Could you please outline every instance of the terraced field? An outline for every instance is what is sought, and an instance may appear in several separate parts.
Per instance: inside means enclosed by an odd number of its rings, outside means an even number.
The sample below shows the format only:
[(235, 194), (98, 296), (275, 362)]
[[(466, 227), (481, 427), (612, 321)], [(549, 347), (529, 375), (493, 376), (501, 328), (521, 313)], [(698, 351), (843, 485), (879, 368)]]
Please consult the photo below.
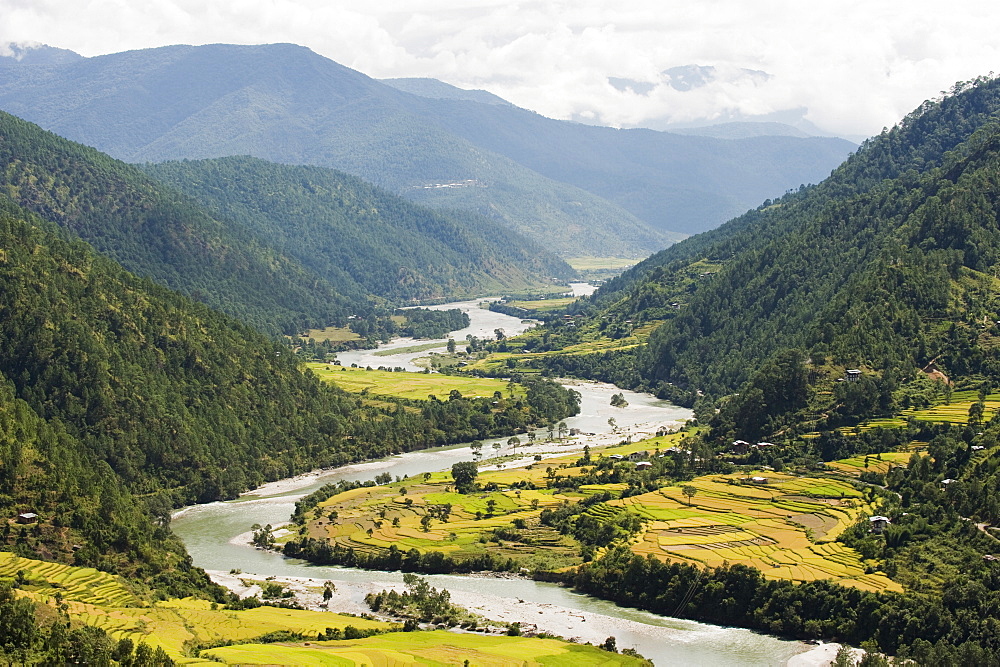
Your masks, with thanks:
[[(968, 420), (969, 410), (974, 403), (978, 401), (978, 391), (972, 390), (955, 391), (948, 403), (943, 403), (926, 408), (913, 408), (902, 410), (899, 416), (882, 419), (872, 420), (860, 428), (865, 429), (878, 427), (897, 428), (905, 426), (907, 420), (911, 418), (929, 422), (960, 424), (966, 424)], [(984, 421), (991, 419), (1000, 409), (1000, 392), (988, 394), (985, 401)]]
[(18, 557), (10, 552), (0, 552), (0, 578), (14, 578), (20, 570), (27, 577), (27, 584), (21, 589), (54, 596), (58, 593), (63, 599), (98, 605), (105, 605), (121, 607), (138, 606), (144, 604), (130, 590), (120, 578), (91, 568), (76, 567), (50, 562)]
[(191, 646), (209, 642), (250, 640), (272, 632), (284, 630), (316, 635), (328, 628), (343, 628), (350, 625), (360, 629), (394, 629), (397, 625), (330, 613), (265, 607), (238, 611), (221, 609), (209, 601), (190, 599), (175, 599), (151, 604), (133, 595), (117, 577), (89, 568), (82, 568), (18, 557), (6, 552), (0, 552), (0, 577), (14, 578), (20, 570), (27, 582), (19, 589), (19, 594), (49, 605), (58, 597), (65, 601), (72, 622), (101, 627), (116, 639), (128, 637), (134, 641), (161, 647), (178, 663), (211, 662), (189, 656)]
[(331, 327), (333, 326), (322, 329), (312, 329), (307, 331), (303, 337), (306, 341), (311, 338), (318, 342), (326, 341), (337, 342), (344, 342), (357, 340), (361, 340), (361, 336), (351, 330), (347, 327)]
[[(315, 362), (306, 364), (321, 380), (335, 384), (349, 392), (360, 393), (366, 390), (372, 395), (390, 396), (418, 400), (427, 400), (429, 395), (434, 395), (441, 399), (446, 399), (452, 390), (457, 390), (465, 397), (491, 397), (497, 390), (505, 395), (509, 394), (508, 382), (499, 379), (404, 372), (369, 370)], [(513, 385), (514, 395), (525, 396), (524, 388), (519, 385)]]
[(868, 590), (902, 590), (900, 586), (880, 573), (866, 572), (867, 567), (856, 552), (834, 541), (841, 532), (871, 510), (860, 493), (848, 483), (830, 479), (803, 478), (768, 472), (765, 483), (755, 484), (739, 475), (716, 475), (701, 477), (687, 483), (697, 490), (690, 500), (678, 485), (597, 506), (591, 512), (612, 512), (614, 507), (624, 507), (648, 520), (642, 532), (632, 543), (633, 551), (667, 560), (698, 563), (714, 567), (727, 563), (741, 563), (760, 569), (767, 577), (800, 581), (826, 579)]
[(261, 665), (460, 665), (464, 663), (478, 667), (515, 667), (544, 665), (558, 667), (586, 667), (641, 666), (643, 661), (633, 657), (605, 652), (591, 646), (575, 644), (553, 639), (530, 639), (521, 637), (485, 636), (437, 631), (418, 633), (398, 633), (355, 640), (312, 642), (307, 646), (299, 644), (242, 645), (213, 649), (205, 653), (231, 664)]
[(888, 452), (875, 455), (861, 455), (827, 463), (828, 467), (840, 473), (856, 477), (867, 471), (876, 473), (885, 474), (891, 467), (907, 465), (914, 451), (898, 452)]
[(318, 634), (329, 628), (343, 628), (350, 625), (360, 629), (388, 629), (400, 626), (391, 624), (325, 612), (262, 607), (238, 611), (213, 608), (212, 603), (200, 600), (184, 599), (162, 602), (144, 609), (102, 607), (81, 603), (69, 602), (69, 614), (73, 620), (102, 628), (115, 638), (129, 637), (135, 642), (145, 641), (149, 645), (162, 647), (175, 661), (186, 664), (209, 661), (190, 656), (189, 650), (193, 645), (223, 641), (247, 641), (270, 633), (284, 630), (306, 634)]
[(578, 299), (575, 297), (558, 298), (535, 300), (520, 300), (510, 301), (507, 305), (523, 309), (532, 312), (547, 312), (561, 309)]
[[(539, 524), (538, 517), (544, 508), (554, 508), (572, 497), (545, 490), (509, 489), (503, 479), (536, 477), (541, 484), (546, 471), (537, 466), (530, 470), (495, 471), (481, 474), (480, 481), (494, 481), (502, 490), (472, 494), (460, 494), (453, 491), (451, 473), (435, 473), (428, 479), (412, 479), (386, 486), (358, 489), (339, 494), (322, 503), (318, 509), (320, 518), (309, 523), (309, 535), (321, 537), (361, 553), (375, 553), (395, 544), (400, 550), (437, 551), (459, 560), (479, 555), (487, 551), (500, 556), (516, 558), (529, 567), (560, 567), (579, 563), (578, 545), (551, 528)], [(524, 521), (525, 528), (516, 531), (520, 538), (489, 542), (486, 537), (497, 529), (510, 529), (514, 518)], [(427, 515), (433, 517), (426, 525), (422, 522)]]
[[(582, 454), (577, 451), (524, 467), (500, 469), (484, 463), (476, 482), (481, 486), (496, 485), (498, 490), (473, 494), (459, 494), (452, 490), (453, 480), (449, 470), (382, 486), (355, 489), (334, 496), (321, 503), (308, 522), (309, 535), (364, 553), (375, 553), (395, 544), (400, 550), (439, 551), (459, 560), (488, 552), (518, 559), (526, 567), (559, 568), (580, 563), (579, 543), (538, 522), (541, 512), (604, 490), (621, 490), (624, 485), (612, 484), (587, 486), (574, 493), (557, 493), (545, 487), (550, 473), (567, 476), (578, 474), (580, 469), (574, 466)], [(595, 449), (592, 457), (666, 447), (676, 443), (681, 436), (674, 434), (639, 443)], [(487, 540), (495, 529), (511, 529), (515, 518), (523, 521), (525, 527), (516, 529), (519, 539)], [(538, 489), (514, 489), (510, 486), (521, 481), (531, 481)], [(442, 509), (450, 505), (446, 521), (442, 517)], [(422, 522), (427, 515), (432, 517), (426, 527)]]

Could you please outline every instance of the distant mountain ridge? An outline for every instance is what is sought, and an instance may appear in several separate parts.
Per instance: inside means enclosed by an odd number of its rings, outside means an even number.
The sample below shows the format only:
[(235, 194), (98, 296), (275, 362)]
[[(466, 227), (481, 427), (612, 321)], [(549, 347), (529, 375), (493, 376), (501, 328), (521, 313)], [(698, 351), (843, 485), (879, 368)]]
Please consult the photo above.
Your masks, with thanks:
[(0, 65), (0, 106), (73, 139), (91, 144), (127, 161), (151, 161), (247, 154), (279, 162), (337, 167), (431, 206), (471, 209), (500, 220), (565, 255), (588, 254), (639, 256), (660, 248), (684, 234), (701, 231), (800, 184), (820, 180), (852, 150), (850, 142), (822, 138), (760, 137), (733, 141), (641, 130), (622, 131), (548, 119), (518, 107), (456, 99), (436, 99), (405, 93), (294, 45), (244, 46), (214, 45), (198, 47), (175, 46), (90, 58), (63, 66)]
[(408, 77), (404, 78), (397, 78), (379, 79), (380, 82), (402, 91), (423, 97), (434, 99), (449, 99), (507, 106), (514, 106), (513, 104), (496, 95), (485, 90), (475, 89), (471, 90), (463, 89), (433, 78), (419, 77)]

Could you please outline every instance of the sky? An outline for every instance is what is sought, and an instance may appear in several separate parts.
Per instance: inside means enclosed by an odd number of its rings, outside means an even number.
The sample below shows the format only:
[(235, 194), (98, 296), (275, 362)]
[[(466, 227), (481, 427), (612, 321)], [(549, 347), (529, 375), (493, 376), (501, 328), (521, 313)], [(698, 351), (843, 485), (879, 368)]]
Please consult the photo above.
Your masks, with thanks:
[[(34, 42), (70, 49), (86, 56), (174, 44), (293, 42), (373, 77), (433, 77), (463, 88), (481, 88), (546, 116), (623, 127), (700, 124), (753, 117), (806, 121), (828, 133), (857, 137), (875, 135), (924, 101), (938, 97), (955, 83), (1000, 70), (1000, 9), (985, 0), (955, 0), (946, 6), (927, 0), (615, 0), (396, 0), (0, 0), (0, 44)], [(692, 65), (702, 66), (700, 85), (689, 88), (663, 72)]]

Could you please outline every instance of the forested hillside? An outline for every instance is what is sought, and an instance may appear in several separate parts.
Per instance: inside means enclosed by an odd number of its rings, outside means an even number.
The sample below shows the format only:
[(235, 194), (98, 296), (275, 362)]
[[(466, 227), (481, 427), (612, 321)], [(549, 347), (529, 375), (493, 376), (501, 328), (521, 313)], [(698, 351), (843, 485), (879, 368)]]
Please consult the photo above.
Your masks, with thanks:
[(246, 231), (213, 218), (192, 201), (160, 185), (139, 170), (82, 145), (70, 142), (13, 116), (0, 112), (0, 192), (24, 207), (68, 229), (137, 274), (147, 276), (269, 332), (294, 331), (344, 320), (358, 308), (366, 308), (362, 292), (339, 293), (330, 284), (319, 280), (298, 262), (266, 246)]
[(146, 173), (196, 199), (220, 219), (229, 220), (301, 264), (345, 293), (373, 294), (393, 300), (442, 298), (516, 290), (542, 284), (536, 277), (572, 278), (573, 272), (569, 266), (524, 237), (474, 213), (435, 212), (392, 195), (347, 174), (323, 168), (281, 165), (246, 156), (211, 160), (174, 162), (144, 165)]
[(354, 178), (317, 168), (300, 170), (243, 158), (208, 164), (178, 164), (161, 169), (163, 176), (203, 197), (212, 210), (130, 166), (0, 111), (0, 193), (80, 236), (133, 272), (150, 277), (270, 333), (292, 333), (333, 324), (344, 327), (352, 314), (373, 322), (392, 313), (386, 302), (473, 295), (543, 285), (542, 276), (570, 277), (571, 268), (512, 232), (480, 218), (433, 212), (383, 192)]
[(409, 410), (389, 401), (369, 402), (318, 382), (289, 350), (246, 325), (126, 271), (85, 244), (0, 198), (0, 455), (0, 492), (8, 511), (35, 511), (42, 519), (33, 532), (6, 532), (2, 539), (24, 555), (63, 559), (129, 573), (158, 587), (190, 587), (200, 574), (188, 572), (182, 550), (164, 530), (172, 507), (230, 497), (250, 487), (317, 467), (344, 463), (427, 446), (508, 433), (573, 414), (572, 394), (552, 385), (566, 400), (523, 401), (503, 412), (473, 399), (449, 401), (432, 411)]
[(961, 87), (942, 101), (923, 105), (898, 126), (870, 141), (827, 181), (765, 205), (713, 232), (693, 238), (650, 259), (596, 293), (591, 307), (611, 319), (666, 319), (652, 334), (646, 347), (625, 362), (650, 386), (671, 384), (717, 397), (735, 391), (784, 349), (799, 348), (816, 363), (872, 369), (887, 392), (931, 363), (947, 375), (996, 377), (1000, 368), (992, 351), (997, 311), (992, 280), (1000, 259), (997, 200), (998, 126), (995, 115), (1000, 106), (1000, 82), (983, 79)]

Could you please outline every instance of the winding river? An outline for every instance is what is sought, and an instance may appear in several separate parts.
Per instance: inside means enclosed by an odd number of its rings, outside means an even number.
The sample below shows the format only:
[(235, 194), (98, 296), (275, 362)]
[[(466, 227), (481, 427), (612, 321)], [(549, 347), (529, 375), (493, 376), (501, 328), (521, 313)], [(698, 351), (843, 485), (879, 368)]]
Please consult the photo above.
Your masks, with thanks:
[[(518, 620), (597, 644), (613, 634), (620, 648), (632, 647), (660, 665), (781, 665), (809, 648), (802, 643), (786, 641), (740, 629), (715, 626), (654, 615), (575, 593), (560, 586), (522, 579), (506, 579), (453, 575), (427, 576), (434, 586), (448, 588), (457, 603), (475, 607), (478, 601), (505, 612), (504, 620)], [(287, 521), (298, 499), (329, 482), (342, 479), (368, 480), (385, 471), (399, 477), (448, 468), (457, 461), (471, 460), (471, 449), (463, 445), (407, 453), (389, 458), (322, 471), (266, 485), (232, 501), (188, 507), (175, 515), (171, 527), (183, 540), (196, 565), (210, 571), (227, 572), (234, 568), (257, 575), (301, 578), (363, 584), (380, 588), (401, 585), (401, 574), (319, 566), (248, 547), (245, 537), (252, 523), (276, 525)], [(611, 408), (610, 395), (622, 391), (612, 385), (572, 380), (571, 384), (581, 393), (581, 415), (565, 420), (569, 428), (595, 434), (589, 441), (621, 437), (609, 435), (608, 419), (613, 415), (619, 428), (635, 436), (652, 433), (661, 426), (673, 425), (688, 418), (691, 412), (649, 395), (626, 391), (627, 408)], [(452, 334), (459, 341), (467, 335), (492, 336), (494, 329), (501, 328), (510, 336), (533, 325), (514, 318), (480, 308), (476, 301), (440, 305), (434, 308), (460, 308), (470, 313), (471, 327)], [(340, 354), (342, 364), (402, 366), (412, 368), (412, 359), (428, 354), (424, 351), (374, 357), (372, 350)], [(546, 444), (533, 446), (536, 453), (557, 453), (573, 446)], [(397, 340), (379, 349), (386, 350), (413, 346), (413, 340)], [(347, 585), (342, 589), (360, 599), (353, 601), (362, 604), (360, 589)], [(526, 447), (520, 447), (524, 454), (534, 453)]]

